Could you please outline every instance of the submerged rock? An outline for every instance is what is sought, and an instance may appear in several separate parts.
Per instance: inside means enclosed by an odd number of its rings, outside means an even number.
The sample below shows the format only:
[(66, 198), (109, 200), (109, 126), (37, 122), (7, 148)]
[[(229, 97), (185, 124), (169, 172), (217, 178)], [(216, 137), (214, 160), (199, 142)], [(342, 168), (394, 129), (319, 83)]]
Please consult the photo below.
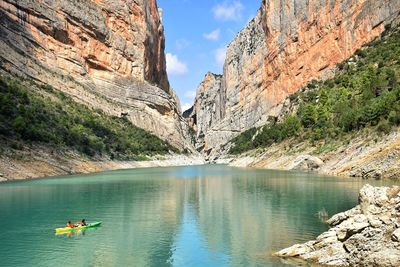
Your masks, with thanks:
[(295, 257), (303, 260), (315, 262), (319, 264), (334, 266), (400, 266), (400, 186), (395, 186), (391, 188), (385, 187), (374, 187), (366, 185), (360, 190), (359, 205), (348, 211), (337, 214), (327, 221), (332, 228), (319, 236), (315, 240), (302, 244), (298, 244), (280, 251), (274, 255), (281, 257)]

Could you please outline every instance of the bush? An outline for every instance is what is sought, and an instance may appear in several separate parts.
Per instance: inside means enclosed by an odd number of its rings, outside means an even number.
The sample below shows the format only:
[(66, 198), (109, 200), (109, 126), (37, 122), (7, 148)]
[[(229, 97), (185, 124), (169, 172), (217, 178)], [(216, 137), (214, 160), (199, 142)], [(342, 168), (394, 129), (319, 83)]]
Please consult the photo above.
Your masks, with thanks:
[(285, 134), (285, 137), (290, 137), (297, 136), (299, 135), (299, 131), (301, 128), (301, 122), (298, 117), (291, 115), (290, 115), (284, 120), (283, 125), (283, 130)]
[(378, 132), (382, 132), (386, 134), (390, 133), (391, 127), (389, 123), (386, 119), (381, 119), (377, 126), (377, 128)]
[(400, 125), (400, 86), (398, 82), (400, 75), (400, 33), (396, 32), (386, 38), (384, 42), (380, 40), (373, 41), (368, 48), (358, 50), (356, 54), (360, 58), (355, 66), (346, 62), (339, 63), (338, 67), (343, 70), (333, 78), (323, 82), (311, 81), (304, 90), (300, 90), (294, 95), (290, 96), (291, 101), (298, 99), (302, 100), (296, 115), (289, 116), (282, 122), (260, 128), (258, 136), (250, 135), (246, 132), (232, 140), (234, 147), (232, 151), (240, 152), (259, 147), (266, 147), (290, 137), (297, 137), (299, 141), (306, 140), (313, 142), (323, 138), (342, 137), (354, 131), (373, 126), (377, 131), (386, 133), (390, 132), (392, 126)]
[(394, 111), (394, 110), (389, 113), (388, 120), (391, 126), (395, 126), (400, 124), (400, 112), (398, 111)]
[(317, 113), (314, 104), (309, 103), (305, 105), (300, 107), (299, 110), (298, 114), (300, 118), (302, 125), (306, 128), (310, 128), (314, 126), (316, 122), (317, 118)]
[(142, 129), (135, 127), (126, 119), (108, 116), (100, 111), (95, 111), (75, 102), (68, 96), (55, 90), (51, 86), (45, 85), (39, 86), (32, 83), (36, 88), (40, 88), (53, 97), (45, 97), (34, 90), (29, 90), (20, 81), (0, 76), (0, 135), (14, 139), (17, 143), (26, 142), (40, 142), (60, 147), (64, 146), (75, 149), (89, 156), (108, 154), (117, 159), (129, 159), (140, 158), (144, 155), (164, 154), (170, 151), (177, 151), (174, 147)]

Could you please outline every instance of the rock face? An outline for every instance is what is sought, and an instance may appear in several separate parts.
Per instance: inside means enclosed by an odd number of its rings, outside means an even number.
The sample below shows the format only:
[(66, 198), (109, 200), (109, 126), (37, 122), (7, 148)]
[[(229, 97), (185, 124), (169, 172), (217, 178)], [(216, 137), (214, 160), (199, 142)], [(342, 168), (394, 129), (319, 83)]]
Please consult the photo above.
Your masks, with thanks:
[(399, 240), (400, 228), (400, 187), (396, 186), (391, 188), (383, 187), (374, 187), (367, 185), (361, 189), (359, 197), (359, 205), (348, 211), (337, 214), (327, 221), (333, 228), (319, 236), (315, 240), (302, 244), (295, 245), (289, 248), (277, 252), (276, 255), (282, 257), (294, 257), (326, 265), (341, 266), (399, 266), (400, 260), (400, 244)]
[[(386, 25), (390, 24), (399, 14), (400, 8), (400, 1), (376, 0), (337, 1), (311, 0), (288, 1), (265, 0), (257, 15), (236, 37), (227, 48), (226, 59), (220, 88), (213, 88), (208, 90), (220, 92), (221, 96), (213, 98), (222, 101), (219, 106), (215, 103), (210, 103), (210, 98), (197, 94), (196, 104), (201, 103), (216, 107), (208, 110), (222, 115), (219, 120), (217, 115), (195, 114), (198, 125), (209, 125), (202, 141), (206, 150), (212, 148), (218, 149), (220, 145), (225, 143), (242, 131), (265, 124), (271, 116), (278, 116), (281, 107), (280, 103), (289, 95), (295, 92), (314, 79), (326, 79), (334, 74), (336, 64), (351, 56), (356, 50), (380, 35), (384, 30)], [(204, 87), (205, 82), (200, 86)]]
[(222, 87), (222, 75), (217, 75), (210, 72), (205, 75), (204, 80), (197, 89), (195, 103), (191, 109), (184, 113), (184, 117), (188, 118), (189, 125), (195, 128), (197, 144), (196, 149), (200, 151), (209, 149), (209, 146), (213, 147), (209, 139), (207, 143), (205, 140), (206, 133), (210, 134), (212, 130), (210, 126), (215, 122), (220, 121), (223, 117), (223, 111), (221, 108), (223, 105), (224, 99), (220, 98), (224, 95), (221, 91)]
[(181, 149), (187, 146), (184, 136), (184, 131), (175, 93), (170, 89), (166, 71), (164, 48), (165, 44), (162, 21), (155, 0), (92, 0), (80, 1), (76, 0), (62, 1), (48, 0), (44, 1), (6, 0), (0, 2), (0, 58), (1, 70), (51, 85), (55, 88), (73, 96), (78, 101), (98, 109), (102, 109), (108, 114), (120, 116), (124, 113), (135, 125), (150, 131)]
[(219, 158), (218, 162), (228, 162), (231, 166), (289, 170), (297, 169), (311, 171), (315, 171), (319, 173), (337, 176), (352, 177), (361, 177), (365, 179), (387, 179), (398, 180), (400, 177), (400, 128), (396, 128), (389, 135), (382, 135), (378, 133), (362, 132), (358, 133), (357, 137), (353, 138), (350, 143), (330, 142), (331, 148), (327, 151), (320, 150), (323, 146), (322, 142), (316, 146), (307, 141), (293, 141), (287, 140), (278, 144), (274, 144), (264, 150), (258, 151), (250, 151), (236, 157), (228, 156)]

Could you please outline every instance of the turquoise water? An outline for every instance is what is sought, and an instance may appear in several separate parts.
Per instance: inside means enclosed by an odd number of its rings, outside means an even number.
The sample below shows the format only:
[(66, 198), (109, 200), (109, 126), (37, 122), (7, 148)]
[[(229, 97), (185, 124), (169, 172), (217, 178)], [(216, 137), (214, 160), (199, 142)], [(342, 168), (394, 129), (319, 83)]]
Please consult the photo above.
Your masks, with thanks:
[[(108, 172), (91, 175), (25, 181), (0, 184), (0, 221), (3, 229), (0, 233), (0, 266), (286, 266), (278, 259), (270, 254), (295, 243), (310, 240), (328, 228), (314, 215), (324, 208), (330, 215), (353, 207), (357, 202), (358, 191), (366, 181), (322, 176), (303, 173), (231, 168), (224, 165), (201, 166), (141, 169)], [(84, 218), (88, 221), (103, 221), (103, 225), (96, 229), (71, 235), (55, 236), (54, 228), (64, 226), (67, 220), (77, 221)]]

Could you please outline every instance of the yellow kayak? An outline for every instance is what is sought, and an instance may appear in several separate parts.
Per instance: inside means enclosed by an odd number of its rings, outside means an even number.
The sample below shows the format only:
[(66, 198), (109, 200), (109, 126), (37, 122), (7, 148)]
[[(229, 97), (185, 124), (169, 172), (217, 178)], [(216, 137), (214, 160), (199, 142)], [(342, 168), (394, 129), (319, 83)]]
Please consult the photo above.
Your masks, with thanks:
[(99, 226), (102, 222), (95, 222), (91, 223), (86, 224), (88, 225), (75, 227), (72, 228), (68, 227), (56, 228), (55, 230), (56, 234), (67, 233), (73, 231), (84, 230), (90, 228)]

